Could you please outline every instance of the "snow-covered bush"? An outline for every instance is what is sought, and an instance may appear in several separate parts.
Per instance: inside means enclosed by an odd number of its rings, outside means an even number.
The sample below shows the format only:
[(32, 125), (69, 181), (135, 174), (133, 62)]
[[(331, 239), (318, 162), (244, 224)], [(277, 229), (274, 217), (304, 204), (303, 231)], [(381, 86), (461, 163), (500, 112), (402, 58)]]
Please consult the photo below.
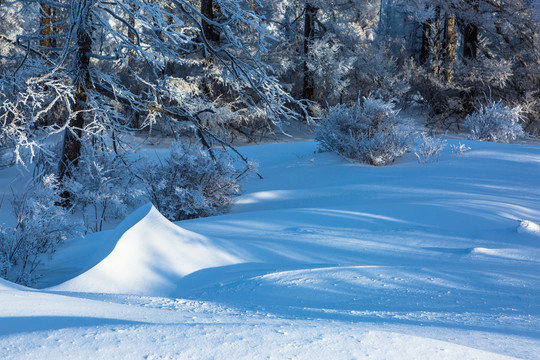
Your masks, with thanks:
[(105, 221), (125, 215), (137, 204), (144, 194), (142, 187), (129, 169), (130, 164), (128, 159), (112, 152), (96, 150), (90, 146), (83, 147), (83, 152), (76, 167), (70, 167), (70, 175), (63, 180), (64, 189), (69, 195), (69, 199), (77, 209), (81, 210), (87, 229), (91, 231), (101, 231)]
[(457, 156), (465, 155), (464, 154), (465, 152), (470, 150), (471, 148), (460, 142), (457, 146), (453, 144), (450, 146), (453, 153)]
[(446, 141), (442, 139), (438, 138), (434, 138), (424, 133), (421, 133), (416, 140), (413, 150), (417, 158), (419, 163), (425, 163), (438, 162), (440, 153), (446, 145)]
[(216, 158), (214, 160), (211, 154), (197, 145), (188, 146), (176, 141), (170, 147), (171, 156), (158, 164), (149, 162), (142, 167), (139, 172), (150, 200), (163, 215), (172, 220), (176, 221), (185, 219), (209, 216), (222, 213), (228, 209), (232, 202), (232, 197), (239, 192), (239, 182), (249, 171), (236, 169), (233, 165), (230, 158), (226, 152), (214, 152)]
[(524, 118), (520, 107), (510, 107), (506, 106), (500, 101), (496, 102), (488, 101), (487, 105), (483, 105), (472, 114), (466, 117), (465, 124), (469, 129), (471, 134), (471, 138), (476, 140), (500, 142), (511, 142), (526, 135), (521, 124)]
[(38, 177), (23, 193), (15, 195), (12, 203), (17, 222), (15, 227), (0, 225), (0, 276), (9, 280), (26, 285), (32, 284), (33, 274), (40, 262), (41, 254), (50, 253), (54, 251), (57, 244), (65, 239), (79, 235), (82, 229), (82, 224), (73, 220), (66, 208), (60, 205), (62, 201), (60, 184), (53, 175)]
[(403, 154), (409, 147), (410, 132), (403, 120), (398, 117), (399, 110), (395, 110), (393, 104), (367, 96), (361, 105), (359, 101), (355, 107), (340, 105), (332, 108), (329, 113), (315, 133), (315, 139), (323, 150), (334, 151), (348, 158), (373, 165), (387, 165)]

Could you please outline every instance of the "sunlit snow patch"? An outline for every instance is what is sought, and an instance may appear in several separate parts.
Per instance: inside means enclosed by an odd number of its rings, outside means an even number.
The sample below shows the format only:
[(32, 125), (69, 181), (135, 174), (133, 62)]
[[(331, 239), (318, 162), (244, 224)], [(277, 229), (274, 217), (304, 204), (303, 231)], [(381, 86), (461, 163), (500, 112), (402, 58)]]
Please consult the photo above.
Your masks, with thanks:
[(508, 248), (502, 248), (496, 249), (488, 248), (479, 247), (471, 249), (471, 253), (473, 255), (488, 256), (501, 258), (514, 260), (531, 261), (535, 261), (538, 257), (538, 252), (533, 250), (514, 249)]
[(528, 220), (524, 220), (520, 222), (520, 223), (517, 230), (519, 234), (526, 234), (531, 235), (540, 236), (540, 225)]
[(167, 296), (174, 292), (178, 283), (184, 276), (201, 269), (219, 266), (235, 264), (244, 261), (226, 250), (216, 242), (203, 236), (184, 229), (172, 223), (162, 215), (152, 205), (149, 204), (130, 215), (118, 228), (126, 228), (125, 224), (131, 225), (120, 235), (114, 248), (103, 260), (86, 272), (49, 290), (62, 291), (108, 293), (131, 294), (158, 296)]

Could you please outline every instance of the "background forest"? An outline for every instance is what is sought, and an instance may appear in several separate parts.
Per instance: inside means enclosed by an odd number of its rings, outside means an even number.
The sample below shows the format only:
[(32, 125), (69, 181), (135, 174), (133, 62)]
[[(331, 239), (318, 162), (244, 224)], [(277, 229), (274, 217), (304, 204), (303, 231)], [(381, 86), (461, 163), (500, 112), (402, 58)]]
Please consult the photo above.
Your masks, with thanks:
[[(343, 0), (334, 1), (270, 0), (57, 0), (0, 0), (0, 158), (2, 167), (23, 166), (34, 175), (24, 191), (14, 191), (10, 200), (15, 221), (0, 228), (0, 277), (30, 285), (41, 254), (52, 251), (60, 240), (91, 231), (100, 231), (108, 220), (122, 215), (144, 201), (151, 201), (168, 219), (179, 220), (218, 214), (229, 208), (244, 176), (257, 175), (256, 167), (233, 146), (239, 141), (258, 141), (270, 133), (286, 132), (287, 127), (297, 123), (317, 127), (315, 137), (323, 149), (337, 151), (349, 158), (375, 165), (387, 165), (410, 148), (411, 141), (420, 141), (425, 152), (416, 151), (420, 162), (437, 155), (442, 143), (422, 133), (413, 140), (397, 110), (411, 108), (422, 112), (431, 133), (468, 130), (475, 139), (508, 142), (540, 131), (540, 0), (393, 1)], [(170, 158), (154, 160), (142, 159), (131, 155), (149, 135), (172, 139)]]

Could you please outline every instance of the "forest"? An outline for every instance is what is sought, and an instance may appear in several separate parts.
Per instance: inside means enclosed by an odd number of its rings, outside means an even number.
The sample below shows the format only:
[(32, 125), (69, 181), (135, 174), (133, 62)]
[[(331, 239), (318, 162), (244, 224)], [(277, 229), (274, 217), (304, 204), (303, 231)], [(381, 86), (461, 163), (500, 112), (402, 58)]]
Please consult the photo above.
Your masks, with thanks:
[[(245, 156), (238, 144), (260, 142), (273, 133), (287, 137), (290, 126), (313, 130), (321, 149), (339, 152), (343, 157), (376, 166), (388, 165), (411, 148), (422, 163), (437, 158), (443, 144), (440, 134), (467, 133), (471, 139), (506, 142), (539, 136), (540, 130), (540, 0), (281, 0), (0, 0), (0, 168), (19, 168), (31, 174), (29, 182), (2, 199), (2, 207), (10, 207), (12, 221), (0, 226), (0, 276), (21, 284), (33, 284), (33, 274), (43, 256), (68, 238), (103, 230), (108, 221), (125, 215), (148, 200), (165, 216), (174, 221), (221, 214), (230, 208), (244, 178), (259, 175), (256, 164)], [(167, 139), (171, 144), (169, 156), (154, 161), (133, 155), (148, 137)], [(421, 114), (423, 132), (415, 131), (400, 112), (414, 111)]]

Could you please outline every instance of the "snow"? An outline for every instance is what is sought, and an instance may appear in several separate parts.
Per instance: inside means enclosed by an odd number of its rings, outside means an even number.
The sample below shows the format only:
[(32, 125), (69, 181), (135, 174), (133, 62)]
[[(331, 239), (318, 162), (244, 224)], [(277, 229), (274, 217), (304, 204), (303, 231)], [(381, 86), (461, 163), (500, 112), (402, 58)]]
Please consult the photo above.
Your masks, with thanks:
[(0, 358), (5, 359), (121, 359), (351, 359), (356, 358), (395, 359), (474, 359), (537, 358), (540, 351), (540, 243), (537, 236), (540, 219), (540, 146), (501, 144), (466, 141), (471, 150), (458, 157), (447, 146), (438, 163), (420, 165), (410, 153), (388, 167), (374, 167), (351, 163), (331, 153), (317, 153), (314, 142), (272, 144), (242, 147), (243, 154), (259, 162), (263, 180), (252, 178), (228, 215), (171, 223), (149, 204), (137, 210), (114, 229), (79, 240), (68, 240), (39, 272), (43, 275), (33, 291), (0, 279)]
[(15, 284), (4, 279), (0, 278), (0, 291), (15, 290), (22, 290), (26, 288), (17, 284)]
[(117, 237), (114, 248), (109, 254), (101, 248), (98, 254), (105, 257), (101, 262), (82, 274), (49, 290), (58, 291), (110, 293), (168, 296), (172, 294), (183, 277), (189, 274), (205, 268), (235, 264), (243, 260), (227, 252), (226, 247), (215, 242), (205, 237), (183, 229), (173, 224), (158, 212), (152, 205), (148, 204), (137, 210), (122, 223), (110, 237)]
[(522, 234), (528, 234), (533, 235), (540, 236), (540, 225), (528, 220), (525, 220), (521, 221), (518, 228), (518, 232)]

